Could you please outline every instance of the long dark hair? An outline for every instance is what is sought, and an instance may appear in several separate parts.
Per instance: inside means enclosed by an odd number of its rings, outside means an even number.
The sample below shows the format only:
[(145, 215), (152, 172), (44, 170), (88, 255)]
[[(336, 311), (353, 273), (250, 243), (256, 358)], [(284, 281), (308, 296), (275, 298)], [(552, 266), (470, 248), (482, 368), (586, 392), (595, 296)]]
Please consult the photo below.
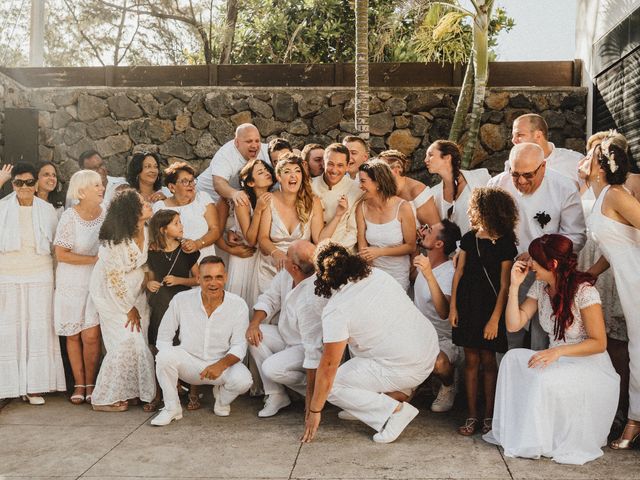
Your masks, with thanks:
[(262, 164), (271, 175), (272, 179), (272, 185), (268, 189), (270, 192), (276, 183), (276, 176), (273, 167), (269, 164), (260, 159), (254, 159), (247, 163), (241, 170), (239, 175), (241, 188), (247, 195), (250, 201), (252, 208), (255, 208), (257, 201), (257, 197), (253, 188), (247, 184), (255, 181), (253, 174), (254, 169), (258, 164)]
[(316, 252), (315, 265), (317, 277), (314, 282), (315, 288), (315, 294), (327, 298), (331, 297), (331, 291), (337, 289), (343, 285), (350, 281), (357, 281), (366, 278), (371, 272), (371, 268), (366, 261), (356, 254), (350, 254), (343, 245), (328, 241), (320, 244)]
[(134, 189), (139, 190), (140, 186), (139, 181), (139, 175), (143, 169), (144, 160), (148, 157), (152, 157), (156, 161), (158, 172), (158, 176), (153, 186), (153, 191), (158, 191), (162, 186), (162, 172), (161, 168), (162, 160), (158, 153), (140, 152), (134, 154), (128, 166), (126, 178), (128, 184)]
[(167, 247), (166, 237), (162, 229), (167, 227), (179, 213), (173, 210), (167, 209), (161, 209), (155, 213), (149, 221), (149, 235), (150, 249), (155, 250), (163, 250)]
[(105, 219), (99, 231), (99, 239), (104, 244), (117, 245), (125, 241), (131, 240), (136, 234), (138, 229), (138, 221), (141, 215), (143, 205), (138, 192), (131, 189), (127, 189), (116, 195), (109, 206)]
[(55, 189), (48, 195), (47, 201), (56, 208), (65, 207), (65, 199), (66, 195), (63, 191), (63, 184), (60, 178), (59, 172), (57, 166), (53, 162), (49, 161), (41, 161), (36, 165), (37, 171), (36, 179), (38, 179), (39, 174), (42, 169), (46, 166), (52, 166), (56, 174), (57, 182)]
[(446, 140), (436, 140), (434, 144), (442, 156), (447, 155), (451, 155), (451, 162), (453, 182), (453, 204), (447, 211), (447, 219), (451, 218), (458, 193), (460, 170), (462, 159), (461, 149), (456, 143)]
[[(552, 308), (555, 319), (554, 330), (554, 336), (556, 340), (564, 340), (566, 331), (573, 323), (574, 318), (572, 308), (577, 290), (581, 284), (595, 285), (596, 278), (591, 274), (577, 270), (577, 256), (573, 251), (573, 242), (565, 236), (557, 234), (547, 234), (533, 240), (528, 249), (530, 256), (545, 269), (553, 272), (556, 280), (556, 293), (551, 299)], [(557, 266), (552, 263), (555, 259)]]

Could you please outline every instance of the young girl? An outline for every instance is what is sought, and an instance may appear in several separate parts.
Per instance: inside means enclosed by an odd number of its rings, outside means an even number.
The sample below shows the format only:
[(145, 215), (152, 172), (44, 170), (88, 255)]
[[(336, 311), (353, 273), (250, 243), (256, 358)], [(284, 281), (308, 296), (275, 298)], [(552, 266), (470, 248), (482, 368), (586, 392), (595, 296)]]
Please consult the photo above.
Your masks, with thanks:
[(461, 238), (461, 248), (453, 281), (449, 319), (453, 328), (452, 337), (454, 344), (465, 348), (465, 383), (469, 415), (463, 426), (459, 427), (458, 432), (466, 436), (474, 434), (478, 427), (477, 398), (479, 368), (482, 363), (484, 378), (485, 410), (482, 432), (486, 433), (491, 430), (497, 375), (496, 352), (507, 352), (507, 342), (504, 314), (513, 260), (517, 253), (514, 230), (518, 217), (517, 209), (514, 201), (508, 193), (499, 188), (482, 187), (474, 190), (469, 205), (468, 213), (472, 229)]
[[(151, 308), (150, 323), (148, 333), (149, 345), (153, 353), (157, 353), (155, 345), (161, 320), (168, 307), (171, 300), (177, 293), (188, 290), (196, 285), (197, 263), (200, 253), (196, 251), (191, 253), (185, 253), (181, 247), (181, 240), (183, 236), (183, 228), (180, 218), (180, 214), (172, 210), (163, 209), (155, 213), (149, 222), (150, 244), (147, 263), (148, 267), (147, 278), (148, 301)], [(159, 405), (161, 397), (161, 389), (156, 387), (156, 396), (153, 401), (145, 406), (145, 411), (156, 411)], [(193, 408), (191, 394), (189, 407)]]

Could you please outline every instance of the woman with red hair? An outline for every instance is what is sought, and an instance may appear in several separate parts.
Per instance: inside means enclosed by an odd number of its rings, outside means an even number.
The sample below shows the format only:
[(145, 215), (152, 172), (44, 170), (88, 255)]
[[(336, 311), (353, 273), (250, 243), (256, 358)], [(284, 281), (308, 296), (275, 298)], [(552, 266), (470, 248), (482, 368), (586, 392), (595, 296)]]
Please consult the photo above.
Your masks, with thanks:
[[(484, 436), (485, 441), (503, 446), (506, 456), (531, 458), (548, 457), (559, 463), (583, 464), (601, 456), (617, 408), (619, 385), (619, 378), (606, 351), (606, 335), (599, 294), (594, 286), (595, 278), (590, 274), (576, 270), (577, 260), (571, 240), (559, 234), (549, 234), (536, 239), (529, 246), (530, 262), (518, 261), (513, 265), (506, 312), (506, 323), (508, 331), (515, 332), (525, 327), (537, 310), (539, 314), (540, 324), (549, 335), (550, 345), (548, 349), (536, 352), (528, 349), (512, 349), (502, 359), (499, 372), (492, 431)], [(530, 270), (535, 271), (536, 279), (523, 303), (518, 306), (518, 288)]]

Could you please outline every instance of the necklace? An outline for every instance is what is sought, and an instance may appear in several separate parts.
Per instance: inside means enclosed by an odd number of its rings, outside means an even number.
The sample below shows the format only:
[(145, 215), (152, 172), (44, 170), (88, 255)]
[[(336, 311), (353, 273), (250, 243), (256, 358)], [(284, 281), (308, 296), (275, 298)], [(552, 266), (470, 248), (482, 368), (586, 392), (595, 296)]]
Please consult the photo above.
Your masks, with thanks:
[(163, 254), (165, 258), (168, 262), (172, 262), (173, 260), (174, 253), (179, 250), (179, 248), (171, 252), (167, 255), (168, 254), (164, 251), (163, 250)]

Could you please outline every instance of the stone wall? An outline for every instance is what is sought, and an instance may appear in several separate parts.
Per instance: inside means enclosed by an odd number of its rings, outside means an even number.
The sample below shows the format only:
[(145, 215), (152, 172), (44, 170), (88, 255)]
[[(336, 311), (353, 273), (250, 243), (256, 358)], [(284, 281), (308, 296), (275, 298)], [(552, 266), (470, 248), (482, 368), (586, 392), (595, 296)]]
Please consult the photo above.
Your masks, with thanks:
[[(245, 89), (218, 87), (194, 87), (181, 89), (141, 88), (78, 88), (26, 90), (0, 74), (0, 87), (3, 93), (1, 106), (30, 106), (40, 111), (40, 155), (42, 160), (52, 160), (60, 166), (62, 176), (66, 178), (78, 168), (76, 160), (82, 151), (95, 147), (106, 160), (113, 175), (122, 174), (132, 153), (141, 150), (158, 152), (169, 160), (187, 159), (200, 171), (220, 146), (232, 138), (236, 125), (247, 122), (255, 123), (265, 140), (281, 135), (298, 148), (309, 142), (328, 144), (354, 132), (353, 90), (337, 88), (293, 88)], [(550, 127), (550, 138), (555, 144), (580, 151), (584, 150), (586, 89), (577, 87), (555, 88), (494, 88), (489, 91), (474, 165), (487, 167), (494, 172), (501, 170), (510, 148), (510, 132), (513, 119), (522, 113), (537, 112), (544, 116)], [(436, 139), (447, 138), (457, 101), (457, 88), (424, 88), (420, 89), (376, 89), (372, 91), (370, 124), (372, 149), (375, 153), (388, 148), (400, 149), (412, 158), (412, 175), (420, 177), (424, 175), (423, 160), (427, 146)]]

